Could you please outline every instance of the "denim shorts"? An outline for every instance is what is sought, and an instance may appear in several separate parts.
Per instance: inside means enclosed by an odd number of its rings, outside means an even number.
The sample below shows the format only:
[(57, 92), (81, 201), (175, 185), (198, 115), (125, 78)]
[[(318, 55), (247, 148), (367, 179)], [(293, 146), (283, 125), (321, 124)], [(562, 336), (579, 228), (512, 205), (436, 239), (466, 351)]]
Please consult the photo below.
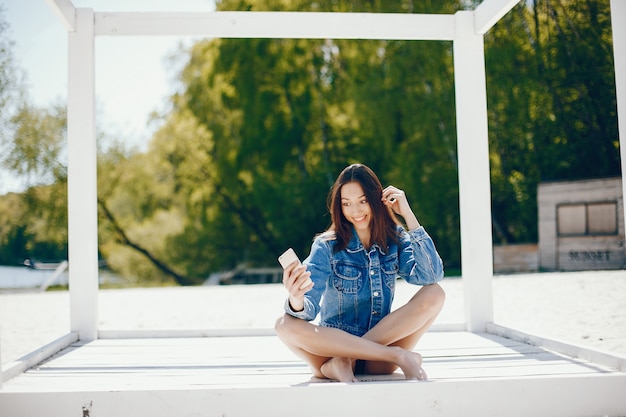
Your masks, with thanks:
[(354, 375), (364, 375), (365, 373), (365, 369), (366, 361), (364, 360), (356, 360), (355, 364)]

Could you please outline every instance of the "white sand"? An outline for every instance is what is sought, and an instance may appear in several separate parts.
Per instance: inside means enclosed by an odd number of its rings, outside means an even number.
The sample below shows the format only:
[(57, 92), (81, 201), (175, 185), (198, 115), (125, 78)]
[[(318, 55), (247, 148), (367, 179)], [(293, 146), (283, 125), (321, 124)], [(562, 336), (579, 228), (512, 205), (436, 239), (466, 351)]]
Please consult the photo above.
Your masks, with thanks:
[[(533, 334), (626, 355), (626, 270), (613, 271), (529, 274), (496, 277), (493, 282), (494, 322)], [(280, 316), (286, 292), (280, 284), (265, 285), (103, 290), (99, 294), (99, 329), (107, 330), (159, 329), (272, 328), (276, 317)], [(70, 327), (68, 292), (47, 292), (43, 293), (26, 293), (0, 294), (0, 346), (2, 363), (10, 362), (66, 334)], [(447, 294), (446, 304), (436, 323), (464, 323), (463, 284), (459, 278), (448, 278), (441, 283)], [(416, 288), (399, 281), (395, 305), (399, 305), (412, 295)]]

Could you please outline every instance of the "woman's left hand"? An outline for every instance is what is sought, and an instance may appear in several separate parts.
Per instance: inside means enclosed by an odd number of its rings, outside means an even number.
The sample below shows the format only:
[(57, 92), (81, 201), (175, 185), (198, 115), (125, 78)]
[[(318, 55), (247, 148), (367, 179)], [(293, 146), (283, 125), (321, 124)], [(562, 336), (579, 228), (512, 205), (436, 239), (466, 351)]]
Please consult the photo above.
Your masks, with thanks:
[(405, 219), (407, 226), (410, 230), (418, 228), (420, 225), (408, 202), (407, 198), (404, 191), (397, 188), (397, 187), (390, 185), (383, 190), (382, 197), (383, 204), (389, 208), (392, 212), (401, 216)]
[(401, 190), (393, 186), (388, 186), (383, 190), (382, 197), (383, 204), (390, 208), (393, 212), (397, 214), (402, 215), (403, 209), (407, 208), (410, 210), (406, 196), (403, 190)]

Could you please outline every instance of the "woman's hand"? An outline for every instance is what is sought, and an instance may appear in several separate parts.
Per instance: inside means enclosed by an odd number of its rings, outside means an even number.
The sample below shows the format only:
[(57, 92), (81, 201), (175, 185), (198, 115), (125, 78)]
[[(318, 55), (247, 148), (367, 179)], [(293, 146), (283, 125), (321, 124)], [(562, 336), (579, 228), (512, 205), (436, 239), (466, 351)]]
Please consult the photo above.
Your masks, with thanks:
[(304, 308), (304, 294), (312, 288), (313, 288), (314, 284), (310, 277), (311, 273), (306, 270), (306, 266), (294, 260), (283, 272), (283, 283), (289, 293), (289, 300), (292, 310), (297, 311), (302, 311)]
[(409, 204), (404, 191), (390, 185), (383, 190), (382, 197), (383, 204), (389, 208), (394, 213), (403, 217), (409, 230), (413, 230), (421, 227)]

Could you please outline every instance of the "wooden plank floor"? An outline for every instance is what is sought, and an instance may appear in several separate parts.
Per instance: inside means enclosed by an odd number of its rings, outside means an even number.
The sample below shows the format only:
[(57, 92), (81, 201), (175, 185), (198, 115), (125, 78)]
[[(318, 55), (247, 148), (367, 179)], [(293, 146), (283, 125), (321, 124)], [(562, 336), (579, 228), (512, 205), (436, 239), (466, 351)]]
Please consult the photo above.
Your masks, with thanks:
[[(312, 377), (309, 368), (294, 355), (274, 336), (243, 336), (233, 337), (103, 339), (84, 344), (74, 344), (49, 360), (9, 381), (3, 387), (4, 392), (20, 392), (90, 390), (151, 389), (179, 387), (225, 387), (286, 386), (322, 382)], [(431, 381), (463, 379), (498, 378), (606, 374), (617, 372), (604, 366), (568, 357), (537, 347), (492, 335), (463, 332), (433, 332), (425, 335), (417, 350), (424, 356), (424, 367)], [(398, 373), (388, 377), (379, 378), (364, 376), (364, 380), (403, 380), (402, 374)]]
[(331, 383), (313, 378), (307, 366), (295, 356), (274, 335), (210, 337), (100, 339), (89, 343), (75, 343), (37, 366), (5, 382), (0, 392), (0, 416), (14, 417), (42, 415), (79, 415), (96, 417), (266, 416), (297, 415), (301, 417), (327, 415), (392, 416), (456, 416), (559, 417), (626, 416), (626, 373), (584, 360), (572, 358), (538, 347), (493, 335), (451, 331), (426, 333), (417, 349), (424, 357), (424, 367), (429, 376), (429, 382), (405, 381), (401, 373), (383, 377), (361, 377), (364, 382), (355, 384)]

